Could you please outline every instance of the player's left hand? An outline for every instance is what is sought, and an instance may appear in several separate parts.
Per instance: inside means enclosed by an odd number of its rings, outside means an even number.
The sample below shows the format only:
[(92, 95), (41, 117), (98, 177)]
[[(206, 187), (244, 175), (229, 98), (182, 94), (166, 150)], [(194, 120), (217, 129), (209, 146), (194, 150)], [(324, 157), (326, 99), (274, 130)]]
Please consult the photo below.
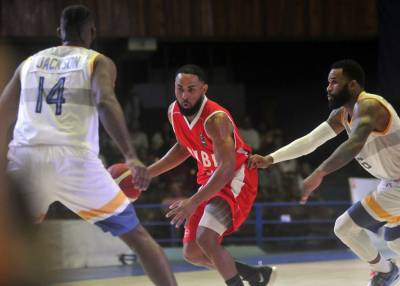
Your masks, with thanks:
[(301, 204), (305, 204), (307, 201), (312, 192), (322, 183), (323, 178), (325, 175), (325, 173), (321, 171), (317, 170), (314, 171), (314, 172), (303, 181), (303, 193), (300, 202)]
[(166, 218), (171, 218), (171, 225), (175, 225), (176, 228), (179, 228), (184, 222), (187, 219), (192, 215), (195, 210), (197, 206), (189, 197), (188, 199), (178, 200), (169, 206), (170, 211), (166, 214)]

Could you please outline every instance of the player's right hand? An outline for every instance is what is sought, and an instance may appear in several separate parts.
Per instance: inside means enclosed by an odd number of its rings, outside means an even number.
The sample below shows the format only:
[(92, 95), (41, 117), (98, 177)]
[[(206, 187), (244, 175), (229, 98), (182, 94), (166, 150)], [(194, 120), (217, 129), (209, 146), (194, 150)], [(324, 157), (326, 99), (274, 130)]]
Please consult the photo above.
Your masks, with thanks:
[(142, 191), (146, 190), (148, 188), (151, 179), (146, 166), (138, 159), (129, 159), (125, 162), (129, 167), (132, 173), (133, 182), (135, 187)]
[(326, 172), (317, 169), (303, 181), (303, 193), (300, 202), (300, 204), (305, 204), (307, 201), (309, 197), (314, 190), (319, 187), (322, 182), (323, 179), (326, 174)]
[(251, 155), (248, 161), (248, 166), (251, 168), (267, 168), (271, 165), (273, 164), (273, 159), (270, 155), (266, 156), (265, 157), (257, 154), (253, 155)]

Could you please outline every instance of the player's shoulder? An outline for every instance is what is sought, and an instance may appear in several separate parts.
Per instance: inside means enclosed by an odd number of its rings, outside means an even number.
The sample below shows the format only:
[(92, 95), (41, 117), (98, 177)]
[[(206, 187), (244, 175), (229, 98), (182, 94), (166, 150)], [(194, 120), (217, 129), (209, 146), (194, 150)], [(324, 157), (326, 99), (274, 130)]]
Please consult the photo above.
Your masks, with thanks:
[(206, 120), (215, 113), (217, 113), (222, 112), (227, 114), (229, 113), (226, 108), (225, 108), (216, 102), (205, 97), (203, 104), (201, 108), (201, 112), (202, 112), (201, 116), (202, 116), (204, 120)]
[(171, 103), (170, 104), (168, 107), (168, 114), (172, 113), (173, 110), (175, 106), (176, 101), (174, 101)]
[(205, 128), (212, 127), (217, 127), (223, 124), (227, 124), (232, 125), (232, 120), (224, 110), (217, 110), (212, 113), (206, 118), (204, 122), (204, 126)]
[(225, 131), (224, 133), (228, 134), (232, 133), (234, 129), (234, 125), (232, 121), (229, 116), (225, 112), (221, 111), (216, 111), (218, 112), (215, 112), (210, 116), (208, 118), (204, 123), (204, 129), (207, 135), (208, 136), (214, 140), (213, 138), (216, 138), (220, 136), (221, 132), (221, 130)]
[(98, 54), (97, 54), (93, 61), (93, 69), (94, 71), (98, 70), (98, 67), (101, 67), (102, 72), (107, 70), (113, 74), (115, 74), (117, 73), (117, 69), (116, 65), (112, 59), (100, 53)]
[(170, 122), (172, 123), (172, 117), (176, 103), (176, 101), (173, 101), (169, 106), (167, 111), (167, 115)]
[(115, 66), (115, 64), (113, 60), (109, 57), (101, 53), (99, 53), (95, 52), (97, 53), (95, 58), (95, 62), (98, 63), (100, 62), (108, 65), (112, 65)]
[(221, 105), (205, 96), (204, 101), (205, 99), (204, 107), (205, 109), (214, 110), (225, 110), (225, 108), (221, 106)]
[(382, 96), (375, 94), (363, 92), (359, 95), (359, 97), (356, 103), (359, 106), (372, 107), (376, 106), (377, 107), (382, 105), (386, 105), (388, 103)]
[(357, 111), (356, 114), (362, 114), (360, 115), (370, 114), (387, 113), (389, 109), (390, 108), (388, 108), (390, 104), (381, 96), (374, 94), (363, 92), (359, 95), (359, 97), (355, 105), (355, 111)]
[(203, 120), (204, 118), (204, 124), (213, 123), (219, 124), (226, 120), (226, 122), (234, 123), (231, 115), (228, 110), (221, 105), (216, 102), (206, 98), (207, 100), (204, 107), (202, 114)]
[(58, 47), (56, 46), (52, 46), (54, 47), (49, 47), (41, 50), (33, 54), (32, 56), (40, 55), (49, 54), (53, 53)]
[(170, 104), (168, 107), (168, 111), (167, 109), (168, 114), (172, 114), (173, 110), (175, 106), (175, 101), (171, 103)]

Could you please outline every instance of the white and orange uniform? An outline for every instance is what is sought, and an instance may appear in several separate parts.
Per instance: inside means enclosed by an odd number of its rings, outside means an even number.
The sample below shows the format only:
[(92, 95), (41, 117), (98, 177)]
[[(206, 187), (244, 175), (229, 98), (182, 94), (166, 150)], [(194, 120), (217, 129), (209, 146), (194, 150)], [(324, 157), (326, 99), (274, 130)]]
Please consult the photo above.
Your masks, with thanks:
[[(368, 99), (373, 99), (378, 101), (390, 114), (390, 120), (386, 129), (382, 132), (372, 132), (369, 136), (364, 146), (360, 152), (355, 158), (363, 168), (375, 177), (381, 179), (378, 189), (370, 194), (356, 205), (349, 209), (349, 213), (355, 222), (361, 225), (368, 225), (371, 230), (375, 230), (380, 222), (388, 223), (389, 231), (386, 236), (389, 241), (400, 233), (400, 229), (395, 228), (400, 224), (400, 119), (393, 107), (383, 97), (373, 94), (362, 92), (358, 98), (358, 102)], [(351, 121), (348, 120), (348, 115), (343, 107), (342, 121), (347, 133), (351, 134)], [(365, 212), (359, 210), (360, 206), (360, 203)]]
[[(111, 177), (98, 157), (99, 149), (99, 121), (96, 107), (92, 98), (91, 83), (94, 62), (99, 53), (83, 47), (59, 46), (44, 50), (28, 58), (22, 65), (20, 74), (21, 88), (18, 116), (8, 154), (9, 162), (8, 168), (11, 174), (27, 180), (25, 186), (35, 186), (26, 188), (27, 194), (32, 202), (35, 214), (39, 221), (46, 213), (49, 205), (55, 201), (59, 201), (83, 218), (98, 225), (104, 230), (119, 235), (134, 227), (138, 222), (131, 204)], [(128, 220), (129, 215), (133, 223)]]
[(218, 197), (224, 199), (230, 206), (232, 217), (232, 226), (224, 232), (223, 237), (238, 229), (247, 217), (252, 207), (257, 192), (258, 182), (258, 174), (256, 169), (248, 169), (246, 162), (251, 151), (250, 147), (244, 143), (234, 122), (231, 115), (227, 110), (216, 103), (204, 97), (201, 107), (195, 118), (189, 123), (184, 115), (182, 115), (175, 100), (171, 110), (171, 119), (174, 132), (179, 143), (186, 147), (189, 152), (196, 161), (198, 166), (197, 181), (198, 185), (205, 185), (218, 167), (214, 153), (213, 144), (205, 129), (205, 125), (208, 119), (217, 113), (221, 112), (226, 114), (231, 121), (234, 128), (234, 134), (236, 157), (235, 175), (232, 181), (230, 182), (218, 192), (209, 200), (200, 204), (193, 215), (189, 219), (185, 226), (185, 234), (183, 240), (185, 242), (193, 241), (196, 237), (196, 231), (204, 211), (206, 204), (212, 199)]

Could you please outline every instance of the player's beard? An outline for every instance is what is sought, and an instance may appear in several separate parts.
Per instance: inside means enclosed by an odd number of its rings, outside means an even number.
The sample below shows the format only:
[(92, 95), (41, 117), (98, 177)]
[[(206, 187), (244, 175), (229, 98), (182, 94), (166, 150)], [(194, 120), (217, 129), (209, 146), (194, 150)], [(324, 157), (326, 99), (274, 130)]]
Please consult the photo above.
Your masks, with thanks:
[(180, 111), (184, 116), (192, 116), (196, 114), (199, 110), (201, 107), (202, 103), (204, 99), (204, 95), (202, 95), (193, 106), (189, 108), (185, 108), (177, 101)]
[(332, 110), (339, 108), (346, 104), (350, 100), (351, 96), (351, 94), (348, 87), (348, 84), (346, 84), (341, 91), (334, 95), (332, 95), (332, 99), (329, 102), (329, 108)]

